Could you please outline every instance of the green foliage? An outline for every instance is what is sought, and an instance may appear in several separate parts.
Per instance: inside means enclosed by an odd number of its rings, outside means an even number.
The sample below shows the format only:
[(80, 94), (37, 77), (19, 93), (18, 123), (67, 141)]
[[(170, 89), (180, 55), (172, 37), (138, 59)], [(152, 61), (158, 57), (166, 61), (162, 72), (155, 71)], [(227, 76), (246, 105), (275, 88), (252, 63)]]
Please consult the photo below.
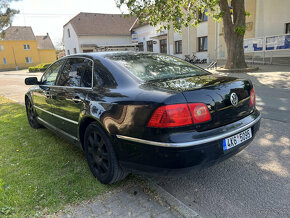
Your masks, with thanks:
[(220, 17), (218, 7), (219, 0), (187, 0), (185, 1), (175, 0), (115, 0), (118, 7), (121, 8), (122, 5), (126, 5), (129, 10), (130, 15), (136, 15), (140, 23), (148, 23), (153, 26), (156, 26), (162, 23), (160, 26), (160, 30), (172, 28), (176, 31), (180, 31), (182, 26), (197, 26), (200, 22), (198, 15), (199, 12), (203, 13), (207, 8), (208, 12), (205, 13), (209, 16)]
[(14, 9), (11, 9), (9, 6), (9, 4), (13, 1), (19, 1), (17, 0), (1, 0), (0, 3), (0, 31), (1, 33), (0, 38), (3, 37), (4, 37), (4, 32), (3, 34), (2, 30), (11, 25), (14, 15), (19, 13), (19, 11)]
[(249, 12), (245, 11), (245, 16), (251, 17), (250, 16), (251, 14)]
[[(229, 49), (236, 50), (233, 48), (229, 48), (232, 39), (238, 43), (243, 43), (242, 40), (238, 40), (237, 37), (231, 37), (235, 32), (243, 37), (246, 31), (245, 24), (245, 16), (249, 16), (249, 12), (245, 12), (245, 5), (243, 0), (181, 0), (115, 0), (118, 7), (126, 6), (128, 8), (130, 15), (138, 17), (138, 23), (147, 23), (152, 26), (157, 26), (160, 30), (172, 28), (179, 33), (182, 27), (194, 26), (194, 27), (198, 26), (201, 21), (199, 17), (199, 13), (204, 13), (207, 9), (206, 15), (212, 17), (215, 21), (219, 21), (223, 20), (224, 28), (224, 35), (227, 48)], [(239, 57), (235, 53), (236, 51), (232, 53), (232, 57), (228, 56), (228, 62)], [(238, 47), (239, 52), (243, 52), (242, 45)], [(237, 66), (230, 64), (226, 64), (226, 67), (230, 65), (232, 69)]]
[(44, 64), (39, 64), (39, 65), (32, 67), (27, 68), (29, 69), (29, 72), (43, 72), (53, 63), (42, 63)]
[(222, 11), (219, 13), (217, 13), (212, 16), (215, 21), (221, 21), (224, 15), (224, 12)]
[(62, 208), (67, 204), (72, 204), (79, 203), (84, 200), (93, 198), (114, 188), (123, 184), (125, 182), (112, 185), (103, 185), (94, 178), (89, 170), (88, 166), (82, 151), (72, 144), (68, 143), (45, 128), (36, 130), (31, 128), (28, 123), (26, 116), (25, 107), (0, 96), (0, 136), (1, 140), (0, 147), (0, 217), (33, 217), (37, 215), (43, 217), (48, 214), (52, 214)]
[(234, 32), (235, 32), (240, 35), (243, 36), (245, 34), (246, 28), (245, 26), (239, 26), (234, 28)]

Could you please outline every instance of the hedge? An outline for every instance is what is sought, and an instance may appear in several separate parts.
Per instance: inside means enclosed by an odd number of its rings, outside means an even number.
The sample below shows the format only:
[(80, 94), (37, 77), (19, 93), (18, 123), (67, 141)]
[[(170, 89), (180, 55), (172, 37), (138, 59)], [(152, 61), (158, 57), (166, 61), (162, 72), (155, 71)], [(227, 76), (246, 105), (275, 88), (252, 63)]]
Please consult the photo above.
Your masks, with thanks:
[(44, 64), (39, 64), (39, 65), (32, 67), (27, 68), (29, 69), (29, 72), (43, 72), (52, 64), (50, 63), (42, 63)]

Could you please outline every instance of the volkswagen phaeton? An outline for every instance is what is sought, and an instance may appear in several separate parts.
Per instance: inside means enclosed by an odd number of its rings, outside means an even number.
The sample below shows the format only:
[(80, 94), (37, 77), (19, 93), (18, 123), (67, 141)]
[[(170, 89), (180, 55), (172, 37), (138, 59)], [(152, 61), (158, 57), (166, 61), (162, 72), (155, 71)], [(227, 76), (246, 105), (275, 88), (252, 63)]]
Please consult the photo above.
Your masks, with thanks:
[(182, 173), (191, 169), (211, 165), (232, 156), (246, 147), (254, 138), (259, 129), (261, 116), (255, 105), (255, 91), (251, 81), (232, 77), (219, 76), (172, 56), (154, 53), (128, 52), (102, 52), (98, 53), (80, 54), (67, 56), (53, 63), (43, 74), (39, 82), (36, 77), (25, 78), (26, 85), (33, 85), (25, 95), (25, 102), (29, 124), (33, 128), (45, 127), (63, 136), (81, 148), (84, 152), (91, 172), (101, 183), (108, 184), (123, 179), (129, 172), (158, 173), (156, 174)]

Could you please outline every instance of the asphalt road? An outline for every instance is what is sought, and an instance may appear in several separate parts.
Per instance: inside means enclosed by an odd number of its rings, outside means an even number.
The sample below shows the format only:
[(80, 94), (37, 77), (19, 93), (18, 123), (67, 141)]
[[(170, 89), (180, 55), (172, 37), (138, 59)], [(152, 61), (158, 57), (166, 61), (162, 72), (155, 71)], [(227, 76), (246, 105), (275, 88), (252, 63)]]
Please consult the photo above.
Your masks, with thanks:
[(174, 177), (154, 177), (154, 180), (167, 191), (204, 217), (290, 217), (290, 90), (286, 89), (270, 88), (266, 86), (256, 86), (257, 106), (262, 113), (262, 118), (260, 131), (252, 143), (245, 149), (235, 156), (217, 165), (198, 171), (192, 172), (184, 176)]
[(19, 103), (24, 104), (24, 96), (27, 91), (30, 88), (24, 84), (24, 81), (26, 77), (32, 77), (37, 76), (40, 80), (42, 73), (29, 73), (28, 70), (21, 70), (17, 71), (0, 72), (0, 95), (5, 96)]

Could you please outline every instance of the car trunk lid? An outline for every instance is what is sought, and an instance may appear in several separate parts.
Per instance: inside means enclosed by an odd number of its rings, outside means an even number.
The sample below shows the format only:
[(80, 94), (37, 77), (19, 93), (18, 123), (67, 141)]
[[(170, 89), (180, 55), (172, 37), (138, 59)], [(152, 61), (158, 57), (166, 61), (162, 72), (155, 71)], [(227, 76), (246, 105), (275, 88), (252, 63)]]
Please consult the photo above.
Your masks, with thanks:
[[(166, 80), (150, 83), (152, 85), (162, 89), (170, 90), (182, 93), (188, 103), (205, 103), (207, 106), (211, 115), (211, 121), (195, 125), (196, 131), (201, 131), (210, 129), (225, 125), (236, 121), (252, 113), (253, 107), (250, 107), (250, 91), (252, 88), (251, 82), (247, 80), (243, 80), (232, 77), (218, 76), (210, 74), (209, 75), (181, 78), (170, 80)], [(238, 103), (235, 107), (230, 99), (232, 94), (237, 95)]]

